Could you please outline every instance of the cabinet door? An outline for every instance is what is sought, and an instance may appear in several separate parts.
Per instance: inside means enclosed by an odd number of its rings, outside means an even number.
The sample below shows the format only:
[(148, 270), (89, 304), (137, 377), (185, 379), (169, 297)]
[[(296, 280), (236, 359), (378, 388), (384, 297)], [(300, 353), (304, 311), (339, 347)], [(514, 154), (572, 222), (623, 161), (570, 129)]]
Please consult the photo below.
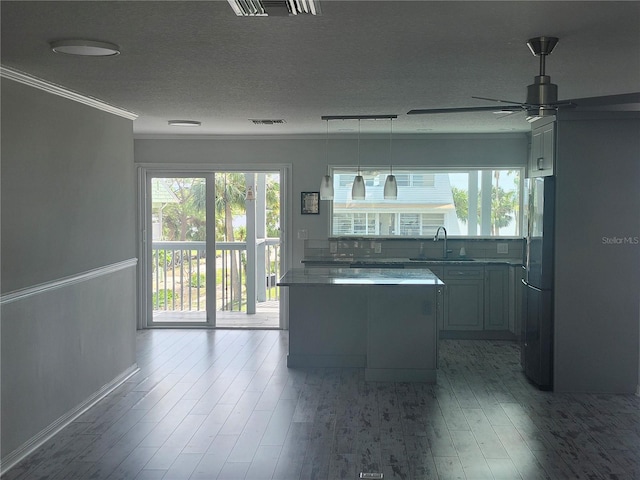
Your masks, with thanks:
[(437, 289), (423, 286), (378, 286), (370, 287), (368, 301), (367, 350), (367, 368), (372, 369), (435, 369), (437, 356)]
[(484, 310), (484, 330), (508, 330), (509, 326), (509, 266), (485, 266), (485, 273)]
[(471, 278), (456, 278), (445, 280), (446, 289), (445, 298), (445, 307), (444, 330), (483, 330), (483, 281)]
[(543, 162), (543, 135), (541, 129), (532, 129), (531, 148), (531, 154), (528, 165), (528, 177), (535, 177), (540, 176), (540, 171), (542, 170)]
[(531, 154), (528, 166), (528, 177), (548, 176), (553, 175), (554, 171), (555, 141), (555, 122), (547, 119), (546, 124), (535, 126), (532, 130)]

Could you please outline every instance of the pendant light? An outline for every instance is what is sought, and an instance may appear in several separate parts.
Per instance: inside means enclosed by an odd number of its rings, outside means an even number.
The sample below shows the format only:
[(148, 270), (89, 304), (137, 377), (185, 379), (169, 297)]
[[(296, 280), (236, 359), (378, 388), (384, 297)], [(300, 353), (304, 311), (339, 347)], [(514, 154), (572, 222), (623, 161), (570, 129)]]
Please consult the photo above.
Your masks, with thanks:
[(360, 169), (360, 119), (358, 119), (358, 142), (357, 146), (358, 162), (358, 170), (352, 186), (352, 200), (365, 200), (366, 190), (365, 183), (362, 175)]
[(396, 178), (393, 174), (392, 167), (392, 126), (393, 118), (390, 118), (390, 127), (389, 146), (390, 174), (386, 178), (384, 186), (384, 200), (397, 200), (397, 185)]
[(325, 150), (326, 155), (327, 167), (327, 174), (323, 178), (321, 182), (320, 191), (320, 200), (333, 200), (334, 196), (334, 187), (332, 178), (329, 171), (328, 154), (329, 132), (329, 121), (327, 118), (327, 129)]

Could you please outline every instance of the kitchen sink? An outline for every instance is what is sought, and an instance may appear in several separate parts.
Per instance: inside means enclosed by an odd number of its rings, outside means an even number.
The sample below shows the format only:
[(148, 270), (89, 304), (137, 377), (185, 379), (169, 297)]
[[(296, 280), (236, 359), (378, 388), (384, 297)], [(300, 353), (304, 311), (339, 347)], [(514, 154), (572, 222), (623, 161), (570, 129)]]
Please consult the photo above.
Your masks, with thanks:
[(435, 262), (468, 262), (475, 261), (475, 259), (463, 257), (461, 258), (442, 258), (422, 257), (412, 257), (408, 259), (411, 261)]

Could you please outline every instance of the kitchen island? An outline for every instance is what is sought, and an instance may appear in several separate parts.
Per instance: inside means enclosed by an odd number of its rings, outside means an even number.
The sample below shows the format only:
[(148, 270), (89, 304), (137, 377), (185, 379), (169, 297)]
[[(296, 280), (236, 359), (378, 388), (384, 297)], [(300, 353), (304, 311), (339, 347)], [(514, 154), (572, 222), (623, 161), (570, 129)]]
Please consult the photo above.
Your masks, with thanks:
[(415, 270), (388, 268), (293, 268), (284, 275), (277, 285), (289, 288), (289, 351), (287, 361), (288, 367), (360, 367), (365, 369), (365, 379), (372, 381), (418, 381), (435, 383), (436, 377), (438, 337), (438, 317), (441, 313), (439, 297), (445, 284), (428, 269)]

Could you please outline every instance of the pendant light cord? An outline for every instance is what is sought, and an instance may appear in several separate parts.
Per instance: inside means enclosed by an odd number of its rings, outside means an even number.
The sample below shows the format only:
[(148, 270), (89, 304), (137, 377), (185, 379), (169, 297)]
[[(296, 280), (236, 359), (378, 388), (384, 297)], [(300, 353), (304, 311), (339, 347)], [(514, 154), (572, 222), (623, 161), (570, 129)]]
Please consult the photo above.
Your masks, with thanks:
[(361, 119), (358, 119), (358, 136), (357, 149), (358, 169), (358, 175), (360, 175), (360, 135), (361, 131), (360, 128), (361, 123)]
[(328, 152), (329, 136), (329, 121), (327, 118), (326, 123), (326, 138), (325, 149), (327, 168), (327, 173), (328, 177), (330, 175), (329, 162)]
[(390, 175), (393, 175), (393, 168), (392, 147), (392, 143), (393, 123), (393, 118), (390, 118), (390, 133), (389, 148), (390, 168)]

